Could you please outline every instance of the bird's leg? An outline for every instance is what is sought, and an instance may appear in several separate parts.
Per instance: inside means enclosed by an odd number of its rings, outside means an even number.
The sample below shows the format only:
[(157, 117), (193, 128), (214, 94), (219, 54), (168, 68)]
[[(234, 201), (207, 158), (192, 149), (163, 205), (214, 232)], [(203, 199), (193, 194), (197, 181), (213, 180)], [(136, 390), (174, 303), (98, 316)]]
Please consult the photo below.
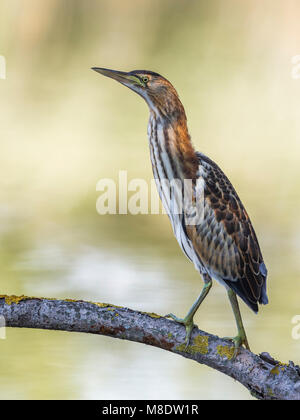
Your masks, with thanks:
[(212, 281), (210, 277), (209, 276), (205, 274), (203, 277), (205, 283), (200, 295), (199, 296), (192, 306), (187, 315), (183, 319), (177, 317), (173, 314), (169, 314), (165, 316), (168, 317), (179, 323), (185, 325), (186, 331), (186, 339), (185, 337), (186, 348), (190, 343), (190, 339), (192, 331), (195, 325), (193, 321), (193, 318), (200, 305), (203, 301), (207, 295), (212, 285)]
[(240, 311), (236, 294), (232, 289), (229, 289), (228, 292), (229, 299), (232, 307), (236, 322), (238, 331), (238, 335), (235, 337), (225, 337), (223, 338), (229, 340), (233, 341), (235, 348), (233, 358), (235, 358), (238, 353), (239, 348), (243, 345), (245, 345), (246, 349), (250, 350), (250, 349), (243, 324)]

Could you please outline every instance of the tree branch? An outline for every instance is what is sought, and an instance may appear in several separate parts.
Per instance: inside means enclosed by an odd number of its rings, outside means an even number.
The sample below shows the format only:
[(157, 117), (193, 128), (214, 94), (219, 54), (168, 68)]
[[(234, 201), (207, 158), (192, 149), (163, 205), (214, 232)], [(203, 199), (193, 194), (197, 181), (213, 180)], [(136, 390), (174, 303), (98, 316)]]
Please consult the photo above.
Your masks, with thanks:
[(63, 300), (17, 296), (0, 295), (0, 316), (3, 316), (7, 327), (33, 328), (99, 334), (151, 345), (180, 355), (211, 367), (233, 378), (242, 384), (258, 399), (270, 400), (300, 400), (300, 368), (290, 361), (288, 365), (274, 360), (268, 353), (263, 353), (258, 356), (245, 349), (241, 349), (237, 357), (232, 361), (233, 348), (230, 342), (202, 331), (195, 327), (192, 336), (191, 345), (186, 348), (184, 343), (185, 329), (182, 325), (153, 313), (143, 313), (126, 308), (104, 303), (97, 303), (67, 299)]

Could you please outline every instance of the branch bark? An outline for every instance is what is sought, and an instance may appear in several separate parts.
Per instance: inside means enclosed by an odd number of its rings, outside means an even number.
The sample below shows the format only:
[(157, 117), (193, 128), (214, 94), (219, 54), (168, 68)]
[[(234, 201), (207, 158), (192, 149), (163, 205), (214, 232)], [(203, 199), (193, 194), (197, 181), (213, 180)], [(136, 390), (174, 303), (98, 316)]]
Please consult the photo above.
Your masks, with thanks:
[(104, 303), (97, 303), (67, 299), (63, 300), (20, 296), (12, 296), (0, 295), (0, 316), (4, 317), (6, 327), (32, 328), (89, 333), (103, 335), (150, 345), (175, 353), (222, 372), (236, 380), (246, 387), (256, 398), (266, 400), (300, 400), (300, 368), (293, 363), (283, 364), (275, 360), (267, 353), (257, 355), (245, 349), (241, 349), (237, 357), (232, 359), (234, 349), (230, 342), (200, 330), (195, 327), (192, 336), (191, 345), (186, 348), (184, 343), (185, 329), (182, 325), (153, 313), (143, 313), (126, 308)]

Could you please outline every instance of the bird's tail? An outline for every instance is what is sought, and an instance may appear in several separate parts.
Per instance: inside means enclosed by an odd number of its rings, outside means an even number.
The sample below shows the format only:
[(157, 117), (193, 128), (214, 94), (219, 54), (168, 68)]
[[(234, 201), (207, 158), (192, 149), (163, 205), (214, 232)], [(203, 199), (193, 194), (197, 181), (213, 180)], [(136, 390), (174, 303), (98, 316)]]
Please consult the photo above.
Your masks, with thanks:
[(267, 270), (266, 266), (265, 266), (264, 262), (261, 262), (259, 267), (260, 271), (260, 279), (262, 279), (262, 285), (260, 289), (260, 295), (258, 299), (253, 297), (252, 295), (252, 299), (249, 298), (249, 294), (245, 294), (241, 286), (241, 282), (244, 281), (244, 286), (247, 285), (247, 280), (242, 278), (240, 282), (226, 280), (226, 284), (249, 306), (255, 313), (258, 313), (258, 304), (268, 304), (268, 300), (266, 288)]

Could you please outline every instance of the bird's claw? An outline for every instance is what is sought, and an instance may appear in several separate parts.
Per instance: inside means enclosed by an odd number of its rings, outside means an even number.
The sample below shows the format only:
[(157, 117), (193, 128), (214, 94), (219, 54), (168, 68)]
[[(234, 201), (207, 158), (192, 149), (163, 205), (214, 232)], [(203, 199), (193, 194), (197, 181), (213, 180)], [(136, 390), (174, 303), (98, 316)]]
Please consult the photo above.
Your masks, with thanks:
[(193, 318), (179, 318), (174, 315), (174, 314), (171, 313), (164, 316), (167, 318), (170, 318), (174, 320), (174, 321), (184, 325), (186, 329), (185, 345), (185, 349), (187, 349), (190, 344), (191, 335), (194, 327), (195, 325), (193, 321)]
[(243, 334), (238, 334), (237, 336), (233, 337), (223, 337), (224, 340), (228, 340), (233, 342), (234, 346), (234, 353), (232, 358), (234, 359), (238, 354), (240, 348), (244, 345), (246, 348), (246, 349), (250, 350), (246, 336)]

